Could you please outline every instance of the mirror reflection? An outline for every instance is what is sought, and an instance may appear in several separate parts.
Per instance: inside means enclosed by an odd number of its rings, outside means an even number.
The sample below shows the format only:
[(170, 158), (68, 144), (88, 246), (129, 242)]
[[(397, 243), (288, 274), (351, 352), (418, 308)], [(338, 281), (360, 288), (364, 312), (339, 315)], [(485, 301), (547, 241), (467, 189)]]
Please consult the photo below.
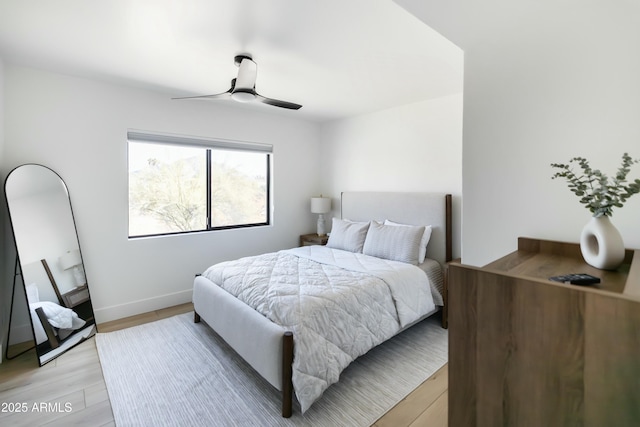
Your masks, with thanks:
[[(67, 188), (63, 180), (49, 168), (31, 164), (18, 167), (11, 172), (5, 182), (5, 192), (19, 261), (14, 284), (16, 293), (20, 292), (19, 286), (24, 283), (24, 292), (28, 305), (30, 321), (40, 365), (44, 364), (96, 333), (94, 316)], [(16, 328), (19, 316), (13, 315), (12, 330)], [(15, 305), (21, 302), (14, 298), (13, 313), (20, 311)]]

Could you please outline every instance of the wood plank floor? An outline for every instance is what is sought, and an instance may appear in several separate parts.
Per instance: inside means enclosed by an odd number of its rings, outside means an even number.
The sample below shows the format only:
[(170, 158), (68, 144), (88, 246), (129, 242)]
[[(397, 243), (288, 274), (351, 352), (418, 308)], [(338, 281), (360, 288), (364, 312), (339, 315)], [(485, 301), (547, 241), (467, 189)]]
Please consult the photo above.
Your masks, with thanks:
[[(5, 360), (0, 366), (0, 425), (23, 426), (64, 425), (93, 426), (115, 426), (114, 420), (95, 344), (93, 337), (40, 368), (33, 350), (11, 360)], [(377, 427), (417, 427), (421, 426), (442, 427), (447, 426), (447, 383), (448, 371), (445, 365), (373, 425)], [(191, 303), (97, 325), (100, 332), (108, 332), (123, 329), (194, 310)], [(12, 351), (19, 352), (19, 347), (15, 346)], [(15, 412), (24, 408), (27, 412)]]

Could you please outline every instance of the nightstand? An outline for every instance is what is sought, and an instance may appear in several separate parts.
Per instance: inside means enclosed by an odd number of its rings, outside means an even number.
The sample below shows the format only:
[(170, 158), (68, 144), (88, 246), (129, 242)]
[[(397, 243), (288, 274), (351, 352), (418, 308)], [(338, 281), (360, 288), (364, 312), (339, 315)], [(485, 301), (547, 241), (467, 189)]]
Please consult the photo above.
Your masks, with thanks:
[(72, 308), (85, 302), (89, 300), (89, 292), (86, 284), (75, 288), (61, 295), (65, 305), (68, 308)]
[(300, 246), (319, 245), (326, 245), (326, 244), (328, 240), (328, 236), (319, 236), (315, 233), (312, 234), (300, 235)]
[(66, 307), (72, 309), (79, 317), (79, 318), (84, 320), (89, 324), (94, 323), (94, 315), (87, 285), (86, 284), (75, 288), (61, 295), (63, 301)]

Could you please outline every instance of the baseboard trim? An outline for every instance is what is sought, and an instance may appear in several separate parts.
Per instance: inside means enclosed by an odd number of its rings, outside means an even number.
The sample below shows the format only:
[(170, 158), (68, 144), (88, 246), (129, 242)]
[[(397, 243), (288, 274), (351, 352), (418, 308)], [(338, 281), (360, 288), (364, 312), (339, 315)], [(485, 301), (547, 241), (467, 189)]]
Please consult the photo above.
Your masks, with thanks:
[(96, 321), (98, 324), (124, 318), (186, 303), (191, 302), (193, 290), (191, 289), (186, 290), (145, 299), (107, 307), (96, 309), (94, 306), (94, 313)]

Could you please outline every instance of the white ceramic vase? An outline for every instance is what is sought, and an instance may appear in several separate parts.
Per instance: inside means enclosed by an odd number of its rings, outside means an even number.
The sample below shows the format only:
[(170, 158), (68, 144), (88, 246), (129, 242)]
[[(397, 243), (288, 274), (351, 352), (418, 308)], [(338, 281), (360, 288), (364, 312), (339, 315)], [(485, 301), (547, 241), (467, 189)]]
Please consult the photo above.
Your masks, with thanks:
[(621, 235), (608, 216), (603, 215), (598, 217), (592, 217), (590, 221), (586, 224), (581, 233), (580, 246), (583, 257), (588, 264), (599, 269), (613, 270), (619, 267), (623, 262), (625, 255), (624, 243)]

